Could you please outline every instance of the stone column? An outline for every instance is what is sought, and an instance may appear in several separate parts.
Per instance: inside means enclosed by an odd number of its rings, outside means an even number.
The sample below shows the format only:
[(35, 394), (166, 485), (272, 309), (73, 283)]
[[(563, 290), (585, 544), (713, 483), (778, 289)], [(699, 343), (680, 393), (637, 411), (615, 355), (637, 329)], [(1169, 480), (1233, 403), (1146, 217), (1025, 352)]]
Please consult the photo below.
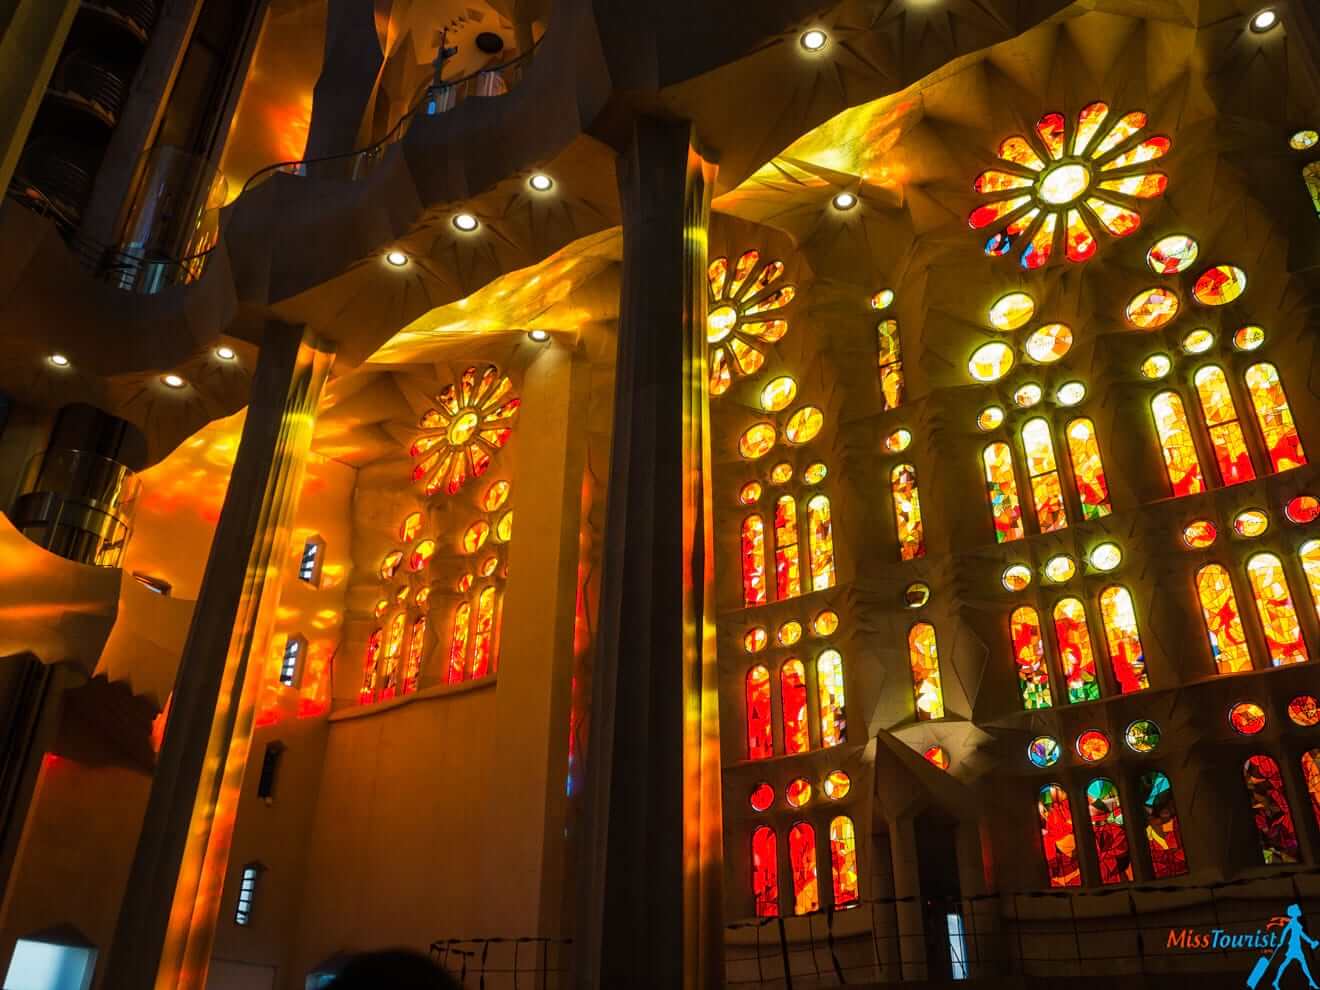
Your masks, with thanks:
[(896, 904), (896, 915), (903, 980), (930, 980), (925, 937), (925, 919), (920, 878), (919, 857), (915, 830), (916, 820), (912, 814), (904, 814), (889, 820), (895, 898), (913, 898)]
[(642, 118), (617, 164), (623, 223), (623, 258), (614, 415), (597, 656), (593, 678), (582, 857), (581, 913), (576, 938), (578, 987), (722, 987), (720, 766), (714, 632), (708, 393), (705, 354), (706, 238), (715, 167), (693, 149), (690, 123)]
[(79, 0), (0, 0), (0, 188), (6, 188), (12, 176), (79, 5)]
[(331, 349), (301, 328), (267, 324), (241, 440), (175, 684), (164, 741), (103, 984), (121, 990), (204, 987), (237, 803), (250, 741), (264, 646), (271, 630), (278, 598), (279, 562), (287, 560), (292, 517), (303, 478), (319, 399), (332, 361)]

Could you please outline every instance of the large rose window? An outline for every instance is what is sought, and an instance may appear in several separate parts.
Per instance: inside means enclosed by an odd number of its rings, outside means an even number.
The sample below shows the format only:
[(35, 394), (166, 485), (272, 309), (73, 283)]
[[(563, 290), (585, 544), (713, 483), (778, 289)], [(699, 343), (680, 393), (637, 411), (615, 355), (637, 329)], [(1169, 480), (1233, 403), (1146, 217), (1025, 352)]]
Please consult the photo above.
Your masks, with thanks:
[(424, 490), (428, 496), (444, 489), (450, 495), (456, 494), (469, 479), (479, 477), (489, 468), (493, 454), (506, 444), (512, 432), (511, 421), (518, 411), (521, 400), (514, 395), (511, 380), (492, 365), (483, 367), (467, 367), (457, 384), (446, 385), (435, 398), (438, 407), (427, 410), (419, 421), (420, 433), (409, 452), (417, 460), (412, 475), (414, 482), (425, 479)]
[(710, 291), (707, 324), (707, 336), (710, 347), (710, 393), (717, 396), (729, 390), (733, 377), (751, 376), (764, 365), (766, 357), (764, 346), (782, 339), (789, 327), (777, 312), (793, 301), (796, 291), (790, 284), (772, 290), (772, 285), (783, 275), (784, 265), (779, 260), (768, 262), (751, 278), (760, 260), (759, 251), (749, 249), (736, 260), (731, 278), (728, 258), (720, 257), (709, 263), (708, 274)]

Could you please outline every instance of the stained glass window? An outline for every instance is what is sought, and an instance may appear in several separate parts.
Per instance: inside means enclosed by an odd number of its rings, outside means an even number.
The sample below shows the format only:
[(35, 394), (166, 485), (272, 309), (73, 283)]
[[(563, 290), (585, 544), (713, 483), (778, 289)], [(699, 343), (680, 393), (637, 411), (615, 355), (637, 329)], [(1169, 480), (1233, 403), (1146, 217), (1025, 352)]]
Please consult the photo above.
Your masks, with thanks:
[(905, 561), (923, 557), (925, 553), (924, 533), (915, 468), (909, 464), (899, 464), (891, 472), (891, 491), (895, 511), (896, 527), (901, 559)]
[(1234, 673), (1252, 669), (1251, 658), (1229, 573), (1220, 564), (1208, 564), (1196, 573), (1196, 589), (1209, 641), (1212, 658), (1219, 673)]
[(878, 345), (878, 361), (882, 402), (883, 410), (887, 411), (900, 407), (904, 397), (904, 379), (901, 355), (901, 345), (897, 320), (883, 320), (877, 325)]
[(745, 691), (746, 695), (748, 759), (764, 759), (773, 756), (773, 733), (771, 707), (771, 688), (769, 671), (764, 665), (756, 665), (747, 674)]
[(830, 501), (824, 494), (816, 494), (807, 501), (808, 561), (812, 591), (824, 590), (834, 586), (836, 579)]
[(1024, 709), (1029, 710), (1049, 708), (1053, 705), (1048, 671), (1038, 615), (1035, 609), (1029, 606), (1022, 606), (1013, 611), (1010, 620), (1011, 636), (1020, 690)]
[(402, 693), (406, 694), (416, 690), (419, 682), (427, 624), (426, 616), (420, 616), (414, 621), (410, 635), (402, 688)]
[(1086, 792), (1088, 809), (1098, 862), (1101, 884), (1110, 884), (1131, 881), (1133, 876), (1130, 852), (1119, 793), (1113, 781), (1106, 778), (1095, 778), (1088, 786)]
[(1097, 700), (1100, 696), (1100, 690), (1087, 618), (1083, 604), (1079, 599), (1070, 597), (1059, 600), (1052, 611), (1058, 649), (1070, 703)]
[(790, 754), (806, 752), (809, 748), (808, 706), (805, 666), (800, 659), (791, 658), (783, 664), (780, 675), (781, 697), (783, 712), (785, 751)]
[(1022, 429), (1022, 440), (1033, 501), (1039, 528), (1042, 533), (1055, 531), (1066, 527), (1068, 523), (1049, 426), (1044, 418), (1035, 418), (1027, 422)]
[(750, 607), (765, 604), (767, 599), (765, 575), (766, 561), (764, 522), (758, 513), (745, 518), (742, 525), (741, 546), (743, 593), (744, 606)]
[(790, 862), (793, 877), (794, 913), (800, 915), (820, 910), (814, 828), (809, 824), (801, 821), (794, 824), (790, 830), (788, 839)]
[(494, 637), (496, 600), (496, 588), (487, 586), (479, 593), (473, 639), (472, 679), (478, 679), (494, 672), (496, 661)]
[(773, 917), (779, 914), (778, 900), (777, 839), (774, 831), (767, 826), (760, 826), (754, 832), (752, 838), (752, 881), (756, 915), (760, 917)]
[(1149, 686), (1144, 663), (1144, 652), (1139, 633), (1132, 596), (1125, 587), (1115, 585), (1103, 590), (1099, 599), (1105, 634), (1113, 675), (1121, 693), (1143, 690)]
[(1302, 170), (1303, 181), (1310, 195), (1313, 206), (1317, 214), (1320, 214), (1320, 162), (1313, 162), (1304, 166)]
[(1011, 449), (1007, 443), (997, 442), (987, 446), (982, 454), (987, 492), (991, 508), (996, 540), (1001, 543), (1023, 538), (1025, 533), (1018, 496)]
[(1312, 749), (1301, 756), (1301, 766), (1303, 778), (1311, 804), (1312, 812), (1318, 824), (1320, 824), (1320, 749)]
[(1167, 391), (1157, 394), (1152, 401), (1152, 409), (1161, 449), (1174, 498), (1206, 490), (1198, 457), (1182, 401), (1176, 393)]
[(1210, 365), (1197, 370), (1194, 380), (1201, 407), (1208, 429), (1222, 483), (1228, 485), (1254, 480), (1255, 476), (1232, 396), (1223, 370), (1217, 366)]
[(916, 623), (911, 627), (908, 637), (909, 653), (913, 682), (916, 716), (918, 720), (942, 719), (945, 713), (935, 629), (930, 623)]
[(1299, 862), (1299, 845), (1291, 811), (1277, 763), (1269, 756), (1259, 754), (1251, 757), (1245, 762), (1243, 769), (1244, 782), (1251, 802), (1254, 820), (1263, 861), (1267, 864)]
[(1146, 839), (1155, 879), (1164, 879), (1185, 875), (1189, 870), (1173, 793), (1167, 776), (1159, 771), (1149, 771), (1141, 776), (1140, 785), (1146, 820)]
[(761, 267), (755, 279), (750, 278), (760, 262), (760, 252), (750, 249), (736, 259), (731, 273), (727, 257), (717, 257), (708, 265), (709, 303), (707, 322), (707, 339), (710, 346), (710, 394), (717, 397), (728, 390), (734, 376), (749, 376), (759, 370), (765, 362), (765, 345), (781, 340), (789, 329), (781, 311), (795, 298), (796, 290), (791, 284), (772, 288), (786, 268), (780, 260), (769, 261)]
[(482, 476), (489, 468), (494, 454), (507, 443), (512, 433), (512, 421), (522, 401), (514, 395), (512, 382), (491, 364), (483, 368), (467, 367), (456, 386), (448, 383), (435, 397), (438, 407), (427, 410), (419, 421), (421, 433), (410, 448), (410, 454), (416, 461), (412, 475), (414, 481), (424, 481), (424, 493), (431, 495), (443, 490), (454, 496), (470, 479)]
[(1069, 887), (1081, 885), (1081, 873), (1070, 802), (1064, 789), (1059, 784), (1047, 784), (1039, 790), (1038, 807), (1043, 852), (1050, 887)]
[(1299, 556), (1312, 600), (1313, 606), (1320, 616), (1320, 540), (1308, 540), (1302, 544), (1299, 550)]
[(821, 733), (821, 746), (826, 747), (840, 745), (846, 741), (845, 695), (842, 658), (836, 650), (830, 649), (821, 653), (817, 660), (818, 699)]
[(798, 529), (795, 500), (792, 496), (784, 495), (777, 500), (775, 508), (775, 558), (777, 599), (782, 601), (801, 594), (801, 579), (800, 552), (798, 544)]
[(363, 681), (359, 696), (360, 703), (367, 704), (376, 701), (376, 691), (378, 662), (383, 639), (383, 629), (377, 628), (371, 634), (368, 641), (365, 658)]
[(456, 609), (451, 630), (447, 681), (452, 684), (460, 682), (464, 679), (471, 625), (472, 607), (469, 602), (462, 602)]
[(859, 884), (856, 849), (855, 827), (851, 819), (845, 816), (838, 816), (831, 821), (829, 830), (833, 888), (833, 905), (836, 909), (855, 905), (859, 898)]
[(1281, 561), (1274, 554), (1262, 553), (1254, 556), (1247, 562), (1247, 572), (1257, 610), (1264, 632), (1272, 664), (1276, 666), (1306, 661), (1309, 657), (1285, 573)]
[(1071, 465), (1084, 519), (1093, 520), (1109, 515), (1112, 511), (1106, 478), (1093, 422), (1087, 418), (1077, 418), (1068, 423), (1064, 431)]
[(398, 612), (390, 621), (386, 635), (381, 682), (381, 699), (393, 698), (399, 689), (399, 668), (406, 629), (406, 613)]
[(1273, 471), (1277, 473), (1303, 465), (1307, 461), (1277, 369), (1270, 363), (1260, 363), (1247, 368), (1245, 379), (1259, 428), (1269, 455)]

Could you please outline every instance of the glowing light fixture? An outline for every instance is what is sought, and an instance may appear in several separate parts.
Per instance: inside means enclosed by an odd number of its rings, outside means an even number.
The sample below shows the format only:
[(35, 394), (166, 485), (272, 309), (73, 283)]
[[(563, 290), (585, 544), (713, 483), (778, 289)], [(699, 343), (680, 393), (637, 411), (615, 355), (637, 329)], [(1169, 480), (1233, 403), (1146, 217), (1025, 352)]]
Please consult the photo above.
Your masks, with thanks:
[(824, 48), (828, 41), (828, 36), (825, 31), (818, 29), (810, 29), (802, 34), (799, 39), (801, 47), (806, 51), (815, 53), (820, 51)]
[(842, 211), (850, 210), (857, 205), (858, 199), (853, 193), (844, 191), (839, 193), (834, 196), (831, 202), (835, 209)]
[[(386, 262), (394, 267), (402, 267), (408, 264), (409, 258), (406, 253), (397, 249), (387, 251), (385, 258)], [(457, 225), (457, 217), (455, 222)]]
[(1250, 23), (1251, 30), (1256, 33), (1264, 33), (1275, 27), (1279, 22), (1279, 16), (1276, 10), (1270, 7), (1265, 7), (1252, 16)]
[(232, 348), (222, 345), (216, 348), (215, 353), (216, 357), (224, 361), (233, 361), (238, 356)]
[(550, 336), (549, 332), (543, 329), (533, 329), (528, 332), (528, 337), (533, 341), (539, 343), (543, 343), (549, 340)]
[(65, 355), (58, 353), (53, 353), (46, 358), (50, 364), (59, 368), (66, 368), (70, 366), (70, 361)]
[(543, 173), (535, 173), (529, 178), (528, 183), (533, 190), (540, 192), (547, 192), (553, 187), (554, 183), (553, 179), (549, 176)]
[(182, 377), (176, 374), (170, 373), (161, 377), (162, 383), (168, 387), (174, 389), (178, 389), (183, 388), (186, 383)]
[(453, 226), (458, 230), (465, 233), (469, 233), (475, 231), (480, 225), (476, 217), (469, 213), (459, 213), (454, 216), (452, 220)]

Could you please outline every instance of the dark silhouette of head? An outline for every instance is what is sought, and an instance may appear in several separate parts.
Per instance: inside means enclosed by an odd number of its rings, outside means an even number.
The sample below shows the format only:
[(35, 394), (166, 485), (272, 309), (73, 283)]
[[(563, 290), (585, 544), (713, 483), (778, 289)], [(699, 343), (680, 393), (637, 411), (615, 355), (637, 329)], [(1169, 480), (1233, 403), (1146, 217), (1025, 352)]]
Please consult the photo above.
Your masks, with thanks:
[(330, 986), (330, 990), (460, 990), (460, 984), (438, 965), (422, 954), (407, 949), (391, 949), (358, 955), (347, 963)]

